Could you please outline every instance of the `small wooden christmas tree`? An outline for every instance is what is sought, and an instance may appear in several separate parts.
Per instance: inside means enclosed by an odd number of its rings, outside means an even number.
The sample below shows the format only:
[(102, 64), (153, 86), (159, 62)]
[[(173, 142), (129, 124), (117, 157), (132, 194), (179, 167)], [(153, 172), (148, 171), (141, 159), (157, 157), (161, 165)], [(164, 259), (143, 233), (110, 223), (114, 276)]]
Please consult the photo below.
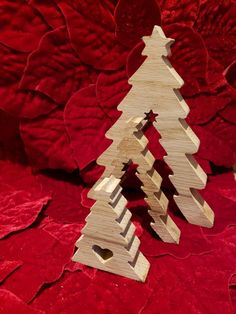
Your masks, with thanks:
[(137, 172), (137, 176), (142, 183), (142, 188), (146, 195), (145, 199), (150, 209), (148, 212), (155, 222), (151, 222), (151, 226), (154, 230), (164, 242), (175, 243), (179, 243), (180, 231), (171, 218), (167, 213), (168, 204), (168, 200), (165, 195), (161, 190), (162, 178), (153, 167), (155, 159), (147, 147), (148, 141), (142, 131), (143, 125), (143, 118), (132, 118), (126, 122), (127, 126), (123, 128), (126, 130), (124, 138), (122, 139), (117, 148), (119, 157), (111, 162), (115, 167), (113, 170), (113, 174), (118, 177), (122, 177), (121, 160), (126, 160), (128, 157), (133, 162), (138, 165)]
[(104, 178), (90, 193), (90, 197), (96, 199), (96, 203), (92, 206), (91, 211), (86, 220), (86, 224), (82, 231), (82, 236), (75, 245), (79, 248), (75, 254), (72, 260), (103, 270), (128, 277), (129, 278), (144, 281), (149, 269), (149, 263), (139, 250), (140, 241), (135, 234), (135, 227), (130, 220), (131, 214), (129, 210), (125, 207), (127, 202), (121, 193), (120, 180), (112, 176), (109, 178)]
[(149, 212), (154, 221), (151, 225), (160, 238), (167, 242), (174, 243), (179, 243), (180, 232), (178, 228), (167, 213), (168, 200), (160, 188), (162, 179), (158, 173), (154, 170), (153, 166), (155, 159), (147, 148), (147, 140), (142, 132), (142, 122), (144, 117), (139, 117), (134, 112), (132, 117), (127, 120), (124, 119), (125, 113), (122, 113), (118, 121), (110, 128), (106, 134), (106, 136), (113, 140), (113, 141), (109, 148), (98, 158), (97, 163), (106, 167), (103, 177), (109, 177), (111, 174), (118, 178), (123, 177), (123, 164), (132, 161), (138, 165), (139, 177), (143, 185), (142, 187), (147, 196), (146, 200), (151, 209)]

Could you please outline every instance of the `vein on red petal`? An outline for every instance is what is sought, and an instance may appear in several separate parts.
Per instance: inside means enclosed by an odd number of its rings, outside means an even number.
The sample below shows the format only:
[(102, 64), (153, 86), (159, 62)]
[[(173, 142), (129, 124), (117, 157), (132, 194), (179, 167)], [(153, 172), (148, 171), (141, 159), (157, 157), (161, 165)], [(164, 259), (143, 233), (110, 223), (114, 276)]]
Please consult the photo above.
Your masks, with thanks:
[(119, 0), (115, 12), (116, 32), (116, 36), (121, 43), (125, 44), (129, 47), (133, 47), (144, 36), (151, 35), (154, 25), (160, 25), (161, 23), (160, 11), (157, 0), (144, 1), (146, 0)]
[(99, 106), (96, 96), (96, 89), (94, 84), (90, 86), (82, 89), (73, 95), (68, 102), (65, 109), (65, 125), (70, 138), (70, 142), (74, 152), (76, 160), (81, 170), (92, 161), (97, 159), (100, 155), (109, 146), (110, 140), (104, 137), (106, 132), (111, 126), (111, 121), (104, 114), (104, 113)]
[(18, 1), (2, 0), (0, 6), (1, 12), (0, 21), (1, 27), (0, 42), (9, 47), (16, 50), (23, 52), (30, 52), (36, 48), (43, 34), (45, 34), (49, 29), (48, 25), (44, 21), (38, 13), (31, 5), (24, 1)]
[(11, 292), (5, 289), (0, 289), (0, 294), (1, 312), (4, 313), (9, 313), (7, 314), (15, 313), (16, 309), (18, 314), (42, 314), (46, 313), (36, 309), (35, 309), (20, 299), (18, 296)]
[(25, 70), (20, 82), (19, 87), (22, 89), (40, 91), (57, 103), (65, 104), (73, 93), (83, 87), (95, 82), (97, 78), (97, 72), (93, 69), (94, 68), (83, 63), (72, 47), (65, 27), (63, 26), (45, 34), (42, 38), (39, 47), (29, 56)]
[[(53, 282), (59, 279), (63, 272), (64, 267), (70, 260), (73, 253), (70, 247), (61, 243), (44, 230), (37, 228), (39, 229), (29, 229), (21, 233), (18, 233), (6, 239), (0, 241), (0, 248), (2, 257), (7, 260), (15, 260), (16, 258), (20, 259), (23, 263), (21, 267), (7, 278), (2, 286), (3, 287), (14, 293), (24, 301), (28, 302), (32, 300), (44, 284)], [(22, 289), (22, 283), (24, 283), (24, 289)]]
[(65, 129), (63, 111), (58, 108), (46, 116), (41, 116), (35, 119), (22, 121), (20, 126), (21, 136), (25, 146), (26, 153), (33, 168), (38, 169), (63, 169), (69, 172), (71, 172), (77, 168), (77, 165), (74, 158), (72, 149), (70, 145), (69, 139)]
[(41, 186), (32, 174), (30, 168), (22, 165), (18, 165), (10, 162), (1, 161), (0, 186), (0, 193), (1, 197), (0, 206), (0, 215), (1, 219), (0, 234), (0, 239), (12, 233), (29, 227), (36, 219), (43, 208), (51, 198), (50, 194), (47, 192), (43, 192)]
[(115, 70), (125, 65), (127, 54), (127, 50), (121, 43), (116, 40), (110, 17), (110, 12), (107, 10), (98, 10), (100, 11), (89, 10), (94, 6), (89, 2), (86, 13), (79, 7), (74, 8), (62, 2), (59, 5), (66, 19), (69, 34), (73, 46), (82, 60), (86, 63), (91, 65), (100, 70)]
[(37, 91), (36, 92), (26, 91), (19, 88), (19, 83), (23, 74), (25, 66), (27, 61), (28, 53), (22, 52), (17, 51), (0, 44), (0, 64), (1, 68), (0, 87), (0, 98), (1, 96), (0, 108), (10, 114), (16, 116), (20, 117), (33, 118), (41, 114), (49, 113), (56, 105), (52, 100)]
[(193, 25), (197, 17), (199, 8), (200, 2), (199, 0), (157, 0), (161, 10), (161, 15), (162, 25), (169, 25), (175, 23), (181, 23), (182, 25), (191, 26)]

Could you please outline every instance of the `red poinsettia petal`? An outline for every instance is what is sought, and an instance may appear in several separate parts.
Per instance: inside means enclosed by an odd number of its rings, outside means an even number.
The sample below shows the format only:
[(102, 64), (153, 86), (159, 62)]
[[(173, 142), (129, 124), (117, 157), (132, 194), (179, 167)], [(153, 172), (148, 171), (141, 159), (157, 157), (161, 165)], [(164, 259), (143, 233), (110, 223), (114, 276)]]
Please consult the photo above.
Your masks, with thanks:
[(207, 76), (207, 85), (202, 87), (201, 91), (203, 92), (205, 91), (209, 92), (210, 91), (214, 93), (219, 91), (220, 93), (221, 91), (221, 89), (230, 89), (230, 87), (228, 83), (225, 78), (224, 73), (224, 67), (218, 62), (209, 56), (208, 57)]
[(230, 278), (229, 286), (235, 286), (236, 284), (236, 275), (235, 274), (231, 276), (233, 277)]
[(236, 288), (234, 284), (233, 286), (232, 286), (229, 288), (230, 294), (232, 305), (235, 311), (236, 307)]
[(115, 10), (115, 8), (119, 0), (102, 0), (101, 2), (104, 6), (104, 7), (108, 8), (112, 15), (112, 18)]
[(236, 182), (234, 178), (232, 173), (230, 174), (226, 174), (215, 176), (210, 177), (209, 182), (206, 189), (202, 192), (201, 192), (204, 198), (209, 204), (212, 208), (215, 214), (215, 221), (213, 229), (208, 229), (204, 228), (203, 230), (204, 234), (214, 235), (223, 231), (227, 227), (231, 225), (236, 225), (235, 211), (236, 205), (235, 190), (236, 192)]
[(161, 12), (162, 25), (164, 25), (176, 23), (180, 23), (188, 26), (192, 26), (196, 19), (198, 13), (199, 5), (200, 0), (158, 0), (158, 3), (160, 7), (161, 11)]
[(78, 271), (82, 271), (83, 273), (84, 274), (90, 278), (93, 279), (95, 278), (97, 271), (97, 269), (96, 268), (92, 268), (88, 266), (78, 263), (80, 262), (75, 262), (71, 261), (65, 266), (65, 271), (74, 272)]
[(89, 0), (85, 1), (65, 0), (54, 0), (60, 5), (67, 4), (74, 10), (78, 12), (82, 15), (88, 17), (95, 22), (103, 25), (107, 27), (108, 29), (113, 30), (115, 27), (114, 23), (113, 12), (110, 12), (110, 8), (114, 6), (116, 0), (103, 0), (97, 1)]
[[(223, 74), (223, 67), (217, 62), (213, 58), (209, 58), (208, 62), (207, 73), (207, 81), (202, 85), (199, 93), (191, 97), (184, 97), (190, 108), (190, 112), (187, 121), (191, 124), (202, 124), (207, 122), (211, 120), (218, 112), (226, 107), (232, 102), (236, 101), (236, 95), (235, 91), (227, 82)], [(183, 90), (185, 91), (189, 87), (185, 86)]]
[(23, 190), (27, 191), (36, 197), (47, 196), (51, 194), (47, 191), (43, 191), (42, 188), (41, 184), (37, 181), (35, 176), (32, 174), (32, 170), (31, 167), (27, 166), (27, 165), (14, 163), (10, 161), (2, 161), (1, 159), (0, 164), (0, 183), (10, 187), (9, 189), (11, 188), (17, 190)]
[(22, 118), (35, 118), (43, 114), (47, 114), (51, 111), (57, 107), (57, 104), (49, 98), (37, 91), (23, 91), (18, 89), (16, 85), (13, 85), (8, 88), (0, 90), (0, 95), (3, 97), (1, 98), (3, 102), (0, 104), (0, 108), (9, 113), (15, 116)]
[[(51, 235), (54, 237), (63, 244), (67, 245), (67, 247), (71, 249), (72, 253), (74, 249), (76, 241), (78, 240), (81, 234), (81, 230), (85, 223), (85, 217), (83, 223), (84, 224), (78, 223), (70, 223), (66, 224), (64, 223), (59, 223), (55, 221), (51, 218), (50, 217), (46, 217), (40, 222), (40, 226), (39, 227), (46, 231)], [(70, 260), (65, 266), (64, 270), (67, 270), (71, 272), (74, 272), (78, 270), (82, 270), (84, 272), (88, 275), (94, 277), (95, 275), (96, 270), (85, 266), (79, 263), (72, 262), (72, 260)]]
[(234, 154), (234, 158), (236, 158), (236, 127), (234, 124), (228, 123), (223, 119), (219, 116), (216, 116), (215, 119), (213, 119), (204, 127), (211, 132), (216, 136), (223, 141), (230, 147)]
[(55, 222), (67, 224), (72, 223), (84, 223), (86, 217), (88, 213), (88, 209), (81, 205), (82, 199), (81, 193), (84, 187), (82, 186), (80, 176), (79, 178), (78, 173), (67, 175), (69, 174), (62, 174), (58, 173), (52, 174), (48, 173), (37, 177), (42, 185), (44, 191), (52, 192), (52, 201), (48, 205), (44, 213), (54, 220)]
[(236, 202), (236, 184), (234, 189), (229, 188), (231, 189), (225, 189), (221, 188), (220, 191), (221, 191), (223, 196), (228, 199), (234, 201), (232, 202)]
[(227, 81), (232, 87), (236, 89), (236, 61), (234, 60), (225, 71), (225, 77)]
[(236, 124), (236, 101), (233, 101), (229, 103), (223, 110), (219, 112), (219, 115), (225, 120), (231, 123), (232, 123)]
[[(235, 155), (233, 150), (228, 141), (226, 143), (224, 139), (216, 135), (214, 130), (206, 127), (198, 126), (192, 126), (193, 129), (199, 138), (200, 140), (200, 149), (199, 147), (198, 155), (202, 158), (210, 161), (219, 166), (232, 167), (232, 166), (235, 162)], [(220, 133), (220, 129), (219, 127), (219, 131)]]
[(1, 13), (0, 21), (1, 27), (0, 42), (7, 46), (20, 51), (27, 52), (31, 51), (37, 47), (39, 41), (43, 34), (49, 30), (48, 26), (38, 12), (29, 4), (27, 2), (18, 0), (14, 1), (7, 0), (3, 0), (0, 5)]
[[(233, 172), (228, 172), (230, 173), (225, 173), (217, 175), (213, 176), (215, 177), (210, 177), (210, 182), (214, 183), (213, 184), (212, 187), (216, 188), (220, 191), (220, 195), (222, 193), (222, 189), (235, 189), (236, 187), (236, 182), (234, 178)], [(223, 193), (222, 196), (224, 196)]]
[(137, 43), (143, 36), (151, 35), (154, 25), (161, 25), (160, 11), (157, 0), (152, 0), (148, 1), (142, 0), (137, 1), (135, 0), (119, 0), (118, 4), (115, 11), (116, 33), (118, 39), (121, 43), (131, 47)]
[(19, 120), (16, 118), (12, 116), (1, 110), (0, 111), (0, 148), (1, 146), (0, 153), (0, 159), (3, 160), (10, 160), (16, 163), (25, 163), (26, 159), (25, 153), (24, 150), (23, 143), (20, 137), (19, 126)]
[(19, 86), (23, 89), (36, 90), (42, 92), (53, 100), (58, 103), (64, 104), (75, 91), (90, 84), (95, 82), (97, 77), (96, 71), (83, 63), (75, 52), (70, 43), (66, 28), (65, 27), (61, 27), (47, 33), (43, 36), (39, 46), (29, 57), (24, 73)]
[(229, 282), (229, 288), (230, 296), (233, 308), (236, 309), (236, 276), (235, 274), (233, 275), (232, 276)]
[(105, 73), (101, 73), (98, 78), (96, 89), (96, 95), (100, 106), (105, 113), (112, 119), (113, 123), (117, 120), (121, 113), (117, 109), (117, 107), (121, 101), (127, 94), (131, 87), (128, 83), (128, 79), (125, 68), (115, 72)]
[(206, 82), (207, 62), (207, 51), (205, 47), (204, 43), (200, 35), (191, 28), (180, 24), (173, 24), (164, 27), (165, 35), (171, 38), (175, 39), (175, 43), (171, 47), (172, 56), (170, 57), (170, 61), (173, 66), (183, 79), (185, 83), (180, 92), (185, 96), (193, 95), (199, 92), (202, 85)]
[(157, 259), (151, 258), (152, 267), (150, 274), (150, 284), (154, 289), (147, 305), (142, 313), (155, 313), (156, 308), (162, 313), (175, 313), (179, 314), (186, 313), (215, 313), (217, 307), (217, 312), (231, 314), (232, 312), (232, 306), (229, 300), (228, 281), (232, 273), (235, 269), (235, 261), (236, 257), (234, 253), (232, 255), (232, 247), (235, 247), (235, 239), (232, 235), (235, 229), (230, 232), (230, 238), (226, 234), (222, 235), (223, 240), (222, 242), (215, 240), (215, 244), (218, 244), (218, 249), (212, 251), (201, 255), (193, 255), (183, 259), (178, 259), (168, 256), (164, 256)]
[(130, 52), (127, 59), (127, 66), (126, 64), (127, 69), (127, 73), (128, 77), (130, 77), (135, 73), (145, 60), (148, 57), (143, 55), (142, 56), (142, 52), (145, 47), (145, 45), (143, 41), (140, 41)]
[(83, 224), (73, 223), (67, 224), (63, 224), (55, 222), (52, 218), (46, 217), (40, 224), (40, 228), (41, 228), (47, 232), (63, 244), (67, 245), (73, 252), (73, 250), (76, 242), (80, 235), (80, 232), (83, 226)]
[(0, 283), (6, 279), (9, 275), (22, 265), (22, 262), (20, 261), (10, 261), (4, 260), (6, 261), (0, 261)]
[(63, 111), (58, 108), (46, 116), (41, 116), (35, 119), (22, 121), (20, 128), (21, 132), (21, 136), (23, 140), (27, 154), (32, 166), (37, 169), (45, 169), (50, 168), (55, 169), (59, 168), (68, 171), (73, 171), (77, 166), (73, 157), (72, 149), (71, 149), (68, 137), (66, 133), (64, 122)]
[[(69, 313), (75, 313), (79, 312), (84, 313), (110, 313), (115, 311), (118, 313), (138, 313), (145, 305), (152, 291), (148, 284), (149, 283), (142, 283), (131, 280), (100, 271), (98, 271), (94, 280), (92, 280), (87, 276), (81, 272), (67, 273), (56, 283), (48, 289), (43, 291), (41, 294), (32, 304), (36, 309), (47, 310), (51, 313), (58, 313), (62, 312), (66, 309)], [(109, 300), (109, 302), (104, 302), (104, 300)], [(100, 285), (102, 281), (104, 285)], [(120, 291), (122, 291), (122, 295), (121, 297)], [(86, 297), (90, 294), (90, 298)], [(86, 302), (82, 301), (86, 298)]]
[(89, 313), (89, 308), (87, 304), (87, 296), (86, 298), (86, 302), (84, 302), (83, 295), (83, 291), (87, 289), (90, 284), (91, 280), (88, 276), (81, 272), (77, 272), (71, 273), (66, 271), (63, 276), (54, 284), (41, 292), (31, 303), (34, 308), (51, 313), (59, 313), (65, 311), (72, 314), (80, 312)]
[(74, 152), (76, 160), (81, 169), (87, 166), (92, 161), (97, 159), (100, 155), (109, 145), (112, 142), (106, 138), (104, 134), (112, 125), (111, 121), (105, 113), (101, 109), (96, 98), (95, 85), (90, 86), (82, 89), (73, 95), (68, 102), (65, 109), (65, 123), (70, 138), (71, 146)]
[(216, 93), (200, 93), (191, 98), (185, 98), (187, 103), (190, 108), (190, 112), (187, 118), (187, 122), (192, 125), (193, 124), (203, 124), (210, 121), (217, 113), (228, 105), (232, 101), (232, 97), (235, 97), (236, 102), (236, 95), (232, 94), (227, 87)]
[(47, 113), (53, 109), (56, 105), (52, 100), (38, 92), (29, 92), (19, 89), (19, 82), (23, 73), (27, 59), (28, 54), (23, 52), (19, 52), (0, 44), (0, 96), (1, 100), (0, 104), (0, 108), (7, 112), (16, 116), (25, 117), (29, 117), (29, 118), (37, 116), (41, 114)]
[(235, 44), (236, 28), (235, 16), (236, 12), (236, 5), (235, 1), (231, 0), (226, 1), (222, 0), (217, 1), (212, 0), (202, 2), (200, 7), (197, 20), (194, 26), (197, 31), (203, 38), (208, 50), (210, 55), (221, 64), (226, 68), (230, 64), (234, 61), (236, 52)]
[(0, 162), (1, 169), (0, 178), (0, 219), (1, 223), (0, 228), (0, 239), (15, 231), (24, 229), (29, 226), (35, 221), (43, 206), (47, 204), (51, 197), (48, 192), (43, 193), (40, 185), (31, 173), (31, 169), (26, 167), (8, 162)]
[(29, 3), (35, 8), (39, 11), (50, 27), (55, 28), (56, 28), (66, 24), (65, 23), (63, 16), (61, 12), (54, 1), (55, 0), (49, 0), (51, 1), (45, 0), (29, 0)]
[(127, 52), (123, 45), (116, 40), (114, 32), (114, 26), (112, 25), (112, 21), (109, 10), (102, 9), (96, 12), (93, 9), (93, 2), (87, 3), (86, 1), (86, 7), (87, 11), (85, 14), (80, 5), (74, 8), (65, 3), (60, 3), (60, 7), (66, 19), (70, 37), (73, 45), (82, 60), (86, 63), (93, 65), (95, 68), (103, 70), (116, 70), (125, 64)]
[(104, 167), (97, 164), (96, 161), (93, 161), (90, 163), (84, 168), (80, 171), (80, 175), (84, 183), (90, 187), (94, 185), (95, 183), (101, 176), (104, 171)]
[(198, 163), (202, 168), (206, 174), (212, 174), (212, 171), (210, 163), (208, 160), (204, 159), (197, 155), (195, 155), (195, 158)]
[(47, 204), (50, 198), (46, 197), (34, 200), (31, 194), (25, 191), (16, 191), (12, 189), (7, 190), (5, 184), (0, 184), (0, 199), (1, 197), (0, 206), (0, 219), (1, 223), (0, 230), (0, 239), (13, 232), (24, 229), (29, 226), (34, 222), (37, 217), (43, 206)]
[(81, 194), (81, 200), (82, 198), (81, 202), (83, 206), (90, 209), (94, 204), (95, 202), (96, 201), (88, 198), (88, 193), (90, 189), (91, 188), (84, 188)]
[(5, 289), (0, 289), (0, 313), (3, 314), (15, 314), (17, 310), (17, 314), (45, 314), (42, 311), (35, 309), (24, 302), (14, 294), (11, 292)]
[[(14, 260), (17, 258), (22, 260), (23, 264), (19, 269), (8, 277), (4, 282), (3, 287), (14, 293), (27, 303), (32, 299), (42, 286), (45, 283), (51, 283), (58, 279), (61, 275), (65, 266), (71, 258), (73, 251), (66, 245), (64, 245), (47, 232), (41, 229), (29, 229), (23, 232), (13, 235), (10, 238), (0, 241), (0, 248), (2, 257), (7, 260), (11, 259)], [(22, 283), (24, 283), (23, 289), (22, 287)]]
[[(46, 310), (50, 313), (58, 313), (66, 310), (72, 313), (76, 313), (80, 311), (84, 313), (98, 312), (109, 313), (116, 308), (118, 313), (122, 312), (137, 313), (141, 311), (144, 313), (155, 313), (156, 309), (160, 309), (164, 313), (194, 313), (206, 311), (210, 313), (214, 313), (216, 303), (221, 313), (233, 313), (229, 300), (228, 285), (228, 281), (235, 269), (235, 228), (223, 233), (216, 237), (209, 237), (209, 243), (213, 250), (200, 255), (191, 255), (187, 258), (183, 259), (178, 259), (168, 256), (164, 256), (157, 258), (151, 258), (151, 269), (146, 283), (140, 283), (97, 270), (95, 280), (86, 276), (83, 272), (65, 273), (63, 277), (53, 285), (43, 290), (39, 296), (32, 302), (32, 306), (41, 310)], [(78, 302), (89, 296), (88, 302)], [(187, 295), (187, 299), (181, 298), (183, 292)], [(120, 302), (120, 292), (122, 289), (122, 302)], [(110, 302), (104, 302), (104, 295)], [(98, 283), (102, 281), (103, 287)], [(176, 270), (172, 273), (170, 269)]]

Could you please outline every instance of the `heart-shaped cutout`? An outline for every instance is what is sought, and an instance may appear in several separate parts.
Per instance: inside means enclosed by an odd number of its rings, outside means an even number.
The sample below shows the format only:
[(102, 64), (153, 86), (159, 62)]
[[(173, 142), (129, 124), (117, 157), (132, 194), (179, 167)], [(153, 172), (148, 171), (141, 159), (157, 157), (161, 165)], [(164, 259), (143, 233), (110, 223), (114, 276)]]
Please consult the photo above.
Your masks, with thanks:
[(104, 263), (111, 259), (113, 256), (113, 252), (111, 250), (104, 248), (106, 249), (104, 249), (97, 245), (93, 245), (92, 249), (93, 249), (94, 252), (101, 261), (102, 262)]

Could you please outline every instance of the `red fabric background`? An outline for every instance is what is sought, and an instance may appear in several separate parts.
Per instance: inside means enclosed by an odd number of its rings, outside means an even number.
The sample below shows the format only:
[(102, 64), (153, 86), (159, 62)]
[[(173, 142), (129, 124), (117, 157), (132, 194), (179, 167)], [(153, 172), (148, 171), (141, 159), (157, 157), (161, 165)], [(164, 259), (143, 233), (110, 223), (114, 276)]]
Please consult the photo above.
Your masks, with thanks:
[[(1, 0), (0, 6), (0, 240), (0, 314), (117, 313), (164, 313), (197, 314), (234, 313), (236, 308), (236, 183), (233, 174), (233, 167), (236, 163), (236, 56), (235, 52), (236, 28), (236, 4), (235, 0), (75, 0)], [(135, 176), (135, 164), (128, 169), (124, 190), (141, 242), (141, 250), (150, 261), (151, 267), (146, 283), (140, 283), (71, 262), (75, 244), (93, 201), (87, 198), (87, 191), (99, 177), (104, 169), (96, 165), (96, 160), (111, 142), (105, 138), (105, 133), (119, 117), (117, 106), (129, 91), (128, 77), (132, 75), (144, 60), (141, 54), (143, 47), (142, 36), (150, 35), (155, 24), (162, 26), (167, 36), (175, 39), (170, 60), (185, 82), (181, 92), (191, 110), (187, 120), (202, 142), (196, 158), (208, 175), (208, 182), (205, 190), (201, 192), (214, 210), (216, 217), (214, 229), (206, 229), (188, 224), (171, 201), (169, 210), (182, 232), (180, 246), (163, 243), (154, 235), (149, 226), (150, 220), (139, 182)], [(149, 140), (149, 147), (156, 159), (155, 167), (164, 177), (163, 188), (172, 200), (174, 190), (167, 177), (170, 171), (162, 160), (165, 152), (159, 143), (159, 135), (152, 126), (155, 113), (148, 114), (145, 134)]]

